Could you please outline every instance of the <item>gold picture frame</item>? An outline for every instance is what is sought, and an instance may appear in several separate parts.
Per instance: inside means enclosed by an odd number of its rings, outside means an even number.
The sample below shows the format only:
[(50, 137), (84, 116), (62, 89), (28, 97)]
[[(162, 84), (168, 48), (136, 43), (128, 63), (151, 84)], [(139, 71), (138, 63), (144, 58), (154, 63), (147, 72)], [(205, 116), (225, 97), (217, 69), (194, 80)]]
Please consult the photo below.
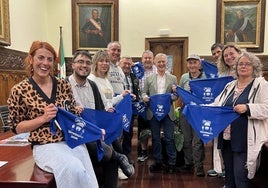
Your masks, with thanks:
[(263, 52), (264, 44), (265, 15), (265, 0), (217, 0), (217, 4), (216, 31), (216, 42), (219, 42), (223, 44), (234, 43), (240, 47), (245, 48), (249, 51), (254, 52)]
[(112, 41), (118, 40), (118, 0), (72, 0), (72, 39), (73, 53), (78, 50), (96, 51), (102, 49), (106, 48), (108, 43)]
[(0, 45), (5, 46), (9, 46), (11, 45), (10, 36), (10, 27), (9, 10), (9, 1), (7, 0), (0, 0)]

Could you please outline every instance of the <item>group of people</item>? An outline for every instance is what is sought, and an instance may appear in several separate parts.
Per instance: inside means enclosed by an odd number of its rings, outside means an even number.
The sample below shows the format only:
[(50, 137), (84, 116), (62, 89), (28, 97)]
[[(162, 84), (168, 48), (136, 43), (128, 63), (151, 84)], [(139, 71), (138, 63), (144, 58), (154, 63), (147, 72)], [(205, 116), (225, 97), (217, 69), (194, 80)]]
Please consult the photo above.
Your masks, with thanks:
[[(254, 176), (259, 166), (260, 154), (261, 149), (267, 145), (268, 137), (268, 110), (267, 95), (264, 93), (268, 86), (268, 82), (262, 76), (262, 64), (259, 58), (252, 53), (247, 52), (232, 44), (222, 45), (217, 43), (211, 46), (212, 55), (215, 59), (219, 77), (227, 76), (231, 76), (235, 79), (228, 83), (221, 92), (210, 105), (215, 106), (229, 106), (233, 107), (233, 111), (239, 114), (239, 117), (227, 126), (213, 141), (213, 169), (208, 171), (208, 176), (216, 176), (225, 178), (225, 188), (231, 188), (242, 187), (244, 188), (251, 187), (250, 179), (254, 178)], [(183, 113), (180, 117), (181, 128), (185, 139), (183, 149), (185, 156), (185, 164), (182, 168), (183, 171), (191, 171), (195, 167), (197, 176), (204, 176), (203, 164), (204, 158), (204, 147), (202, 142), (188, 122)], [(205, 75), (202, 72), (200, 57), (196, 55), (190, 55), (187, 60), (187, 67), (189, 72), (182, 75), (179, 85), (190, 92), (189, 81), (195, 79), (204, 79)]]
[[(118, 187), (118, 178), (127, 179), (135, 173), (134, 162), (130, 155), (132, 150), (133, 124), (134, 114), (131, 122), (129, 132), (123, 130), (121, 136), (117, 138), (109, 146), (101, 139), (101, 143), (104, 153), (102, 160), (98, 162), (98, 145), (96, 141), (80, 145), (72, 149), (67, 146), (63, 132), (58, 128), (54, 134), (50, 129), (50, 121), (57, 117), (58, 108), (64, 108), (68, 103), (68, 111), (79, 116), (84, 108), (88, 108), (113, 113), (116, 106), (126, 95), (130, 94), (133, 102), (145, 102), (147, 117), (138, 116), (138, 136), (145, 129), (150, 129), (152, 137), (152, 155), (154, 162), (149, 168), (151, 173), (163, 171), (164, 167), (167, 173), (184, 172), (193, 172), (195, 168), (196, 175), (200, 177), (205, 176), (203, 164), (205, 156), (204, 151), (204, 144), (193, 129), (185, 116), (181, 112), (180, 125), (184, 138), (183, 148), (185, 165), (179, 168), (175, 167), (177, 154), (174, 138), (175, 119), (173, 102), (179, 99), (176, 89), (178, 85), (191, 92), (189, 81), (197, 79), (206, 79), (199, 55), (192, 54), (186, 59), (188, 72), (182, 75), (178, 84), (177, 77), (167, 71), (168, 60), (166, 54), (162, 53), (154, 54), (149, 50), (144, 51), (141, 59), (144, 70), (143, 78), (137, 78), (131, 69), (134, 64), (129, 56), (121, 56), (121, 44), (117, 41), (110, 42), (105, 50), (97, 51), (93, 56), (85, 51), (78, 51), (73, 55), (72, 66), (73, 73), (65, 79), (56, 78), (53, 73), (57, 55), (53, 47), (48, 42), (34, 41), (25, 60), (25, 66), (29, 77), (13, 87), (7, 102), (9, 107), (9, 123), (12, 129), (16, 133), (30, 132), (29, 140), (32, 145), (34, 160), (41, 169), (54, 174), (57, 187), (99, 187), (99, 183), (94, 171), (93, 165), (98, 164), (103, 168), (103, 175), (104, 187)], [(250, 181), (254, 176), (258, 167), (259, 154), (262, 147), (268, 140), (268, 99), (266, 93), (268, 84), (262, 76), (262, 64), (255, 54), (242, 51), (234, 45), (227, 45), (215, 44), (210, 48), (218, 69), (218, 76), (233, 76), (234, 80), (227, 84), (224, 89), (211, 105), (220, 106), (230, 106), (241, 116), (233, 122), (213, 140), (213, 169), (208, 171), (208, 176), (216, 176), (225, 177), (225, 188), (250, 187)], [(151, 107), (153, 96), (169, 94), (167, 113), (159, 120), (155, 115)], [(148, 138), (139, 145), (137, 160), (142, 163), (149, 157), (148, 144)], [(167, 165), (164, 165), (162, 153), (162, 136), (164, 136), (164, 142), (167, 155)], [(159, 113), (164, 111), (160, 106)], [(105, 138), (105, 130), (101, 131)]]
[[(134, 174), (135, 170), (127, 155), (124, 154), (120, 138), (114, 140), (110, 146), (101, 140), (101, 144), (104, 151), (103, 158), (98, 162), (97, 142), (91, 142), (80, 145), (72, 149), (66, 144), (63, 132), (58, 128), (54, 134), (50, 129), (50, 121), (56, 117), (58, 108), (64, 108), (68, 105), (68, 111), (79, 116), (84, 108), (88, 108), (105, 111), (113, 113), (115, 109), (112, 107), (131, 91), (125, 88), (124, 73), (116, 64), (120, 57), (121, 45), (117, 42), (111, 42), (108, 46), (106, 51), (99, 51), (92, 57), (87, 51), (78, 51), (73, 55), (72, 64), (73, 74), (64, 79), (56, 78), (53, 73), (57, 55), (54, 49), (49, 43), (40, 41), (34, 41), (25, 60), (25, 66), (29, 77), (12, 88), (10, 96), (7, 102), (9, 106), (9, 123), (13, 132), (17, 133), (30, 132), (29, 140), (32, 144), (34, 160), (39, 167), (48, 172), (53, 173), (58, 187), (100, 187), (94, 171), (93, 164), (99, 163), (103, 169), (103, 175), (104, 187), (118, 187), (118, 173), (121, 172), (128, 178)], [(114, 88), (111, 81), (109, 79), (108, 74), (118, 76), (113, 83), (117, 86)], [(114, 69), (109, 67), (114, 63)], [(104, 137), (106, 130), (102, 130)]]

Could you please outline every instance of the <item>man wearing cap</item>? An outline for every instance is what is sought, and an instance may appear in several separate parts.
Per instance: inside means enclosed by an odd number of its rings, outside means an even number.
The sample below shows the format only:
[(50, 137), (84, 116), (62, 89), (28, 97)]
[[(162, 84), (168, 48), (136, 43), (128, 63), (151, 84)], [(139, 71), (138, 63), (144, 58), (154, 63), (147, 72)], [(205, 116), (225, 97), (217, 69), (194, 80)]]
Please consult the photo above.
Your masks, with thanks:
[[(204, 167), (203, 169), (204, 153), (204, 145), (202, 141), (197, 135), (183, 114), (181, 114), (180, 119), (180, 121), (182, 132), (184, 136), (184, 146), (183, 144), (184, 157), (185, 165), (179, 169), (182, 172), (193, 172), (194, 168), (196, 168), (196, 175), (200, 177), (201, 177), (205, 176)], [(183, 74), (181, 77), (179, 84), (182, 88), (188, 91), (191, 91), (189, 84), (189, 81), (192, 80), (198, 79), (202, 79), (206, 78), (206, 77), (205, 73), (201, 71), (201, 60), (199, 56), (195, 54), (191, 54), (187, 59), (187, 66), (188, 72)]]

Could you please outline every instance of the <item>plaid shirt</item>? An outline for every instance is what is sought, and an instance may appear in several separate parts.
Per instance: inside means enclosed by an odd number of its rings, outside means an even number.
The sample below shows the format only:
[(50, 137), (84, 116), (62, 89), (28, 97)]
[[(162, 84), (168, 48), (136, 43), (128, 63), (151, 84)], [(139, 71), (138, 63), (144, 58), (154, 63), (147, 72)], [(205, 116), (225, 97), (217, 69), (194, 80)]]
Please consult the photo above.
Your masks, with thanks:
[(154, 73), (156, 73), (157, 69), (155, 66), (152, 66), (152, 69), (150, 71), (146, 71), (144, 72), (144, 76), (140, 79), (139, 80), (140, 91), (143, 91), (145, 81), (147, 77)]

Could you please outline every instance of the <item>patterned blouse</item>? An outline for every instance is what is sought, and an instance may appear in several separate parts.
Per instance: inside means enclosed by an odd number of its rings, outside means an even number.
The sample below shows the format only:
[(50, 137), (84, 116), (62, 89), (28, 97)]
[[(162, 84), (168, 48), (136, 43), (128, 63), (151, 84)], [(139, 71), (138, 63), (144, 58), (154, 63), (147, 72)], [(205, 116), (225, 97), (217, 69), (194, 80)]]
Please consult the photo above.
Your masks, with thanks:
[[(44, 109), (48, 104), (52, 103), (59, 107), (64, 107), (68, 106), (68, 110), (73, 113), (78, 114), (81, 112), (81, 108), (75, 107), (75, 102), (72, 91), (70, 83), (62, 79), (59, 79), (55, 77), (52, 77), (53, 83), (52, 95), (51, 98), (48, 98), (37, 84), (32, 78), (26, 79), (22, 81), (16, 85), (11, 89), (11, 93), (7, 101), (9, 108), (9, 115), (8, 122), (10, 127), (12, 131), (16, 133), (16, 126), (21, 122), (25, 120), (31, 120), (36, 118), (44, 114)], [(58, 129), (54, 136), (50, 130), (50, 123), (48, 122), (38, 128), (30, 132), (30, 135), (28, 139), (33, 145), (38, 144), (42, 144), (59, 142), (64, 140), (64, 136), (62, 132)]]

